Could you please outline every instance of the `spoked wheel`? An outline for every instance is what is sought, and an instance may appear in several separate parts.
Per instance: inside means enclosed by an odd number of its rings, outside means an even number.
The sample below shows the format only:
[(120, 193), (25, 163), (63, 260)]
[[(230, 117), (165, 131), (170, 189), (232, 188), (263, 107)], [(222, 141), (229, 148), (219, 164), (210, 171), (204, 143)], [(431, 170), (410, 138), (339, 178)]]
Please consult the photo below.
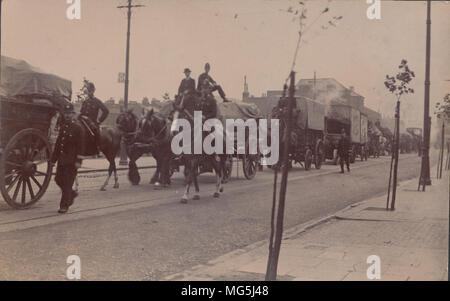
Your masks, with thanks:
[(227, 156), (226, 159), (223, 174), (223, 183), (225, 183), (229, 181), (231, 177), (232, 173), (233, 161), (233, 157), (231, 156)]
[(314, 164), (315, 162), (315, 167), (316, 169), (320, 169), (324, 160), (324, 147), (322, 141), (318, 140), (316, 144), (315, 153), (314, 160), (315, 158)]
[(305, 155), (305, 159), (304, 164), (305, 170), (310, 170), (312, 163), (312, 151), (308, 148), (306, 151)]
[(259, 160), (258, 161), (259, 156), (257, 155), (250, 155), (244, 154), (242, 156), (243, 170), (245, 178), (249, 180), (253, 179), (255, 176), (258, 168)]
[(34, 129), (25, 129), (16, 134), (7, 144), (1, 156), (0, 163), (0, 187), (1, 193), (5, 201), (12, 207), (18, 209), (24, 209), (28, 208), (37, 202), (44, 194), (50, 182), (52, 173), (52, 167), (49, 162), (51, 152), (49, 143), (47, 138), (41, 131)]

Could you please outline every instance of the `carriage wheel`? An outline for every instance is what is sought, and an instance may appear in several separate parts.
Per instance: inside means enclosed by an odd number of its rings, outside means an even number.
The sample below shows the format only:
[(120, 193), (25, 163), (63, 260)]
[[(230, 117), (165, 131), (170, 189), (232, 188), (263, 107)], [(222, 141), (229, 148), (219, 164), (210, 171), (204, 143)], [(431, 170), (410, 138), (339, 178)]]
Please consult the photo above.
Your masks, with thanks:
[(312, 151), (308, 148), (306, 151), (305, 155), (305, 159), (304, 164), (305, 170), (310, 170), (312, 163)]
[(227, 156), (226, 159), (224, 168), (223, 181), (224, 183), (228, 182), (231, 177), (232, 173), (233, 163), (233, 157), (231, 156)]
[(255, 177), (258, 167), (258, 156), (256, 155), (250, 155), (244, 154), (242, 156), (243, 170), (245, 178), (249, 180), (253, 179)]
[(16, 134), (7, 144), (2, 154), (0, 161), (0, 185), (1, 193), (5, 201), (12, 207), (18, 209), (24, 209), (28, 208), (37, 202), (43, 195), (48, 187), (52, 173), (52, 167), (49, 162), (51, 152), (49, 143), (47, 138), (41, 131), (34, 129), (25, 129)]
[(324, 147), (322, 141), (318, 140), (320, 141), (317, 141), (315, 151), (315, 158), (314, 156), (315, 162), (315, 167), (316, 169), (320, 169), (324, 160)]

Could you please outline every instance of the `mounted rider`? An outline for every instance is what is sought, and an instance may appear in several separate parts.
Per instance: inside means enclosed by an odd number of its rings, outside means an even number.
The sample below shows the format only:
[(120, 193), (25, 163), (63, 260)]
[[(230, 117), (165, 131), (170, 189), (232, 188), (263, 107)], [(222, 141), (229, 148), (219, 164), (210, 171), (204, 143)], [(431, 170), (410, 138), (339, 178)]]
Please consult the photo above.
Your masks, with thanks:
[[(95, 90), (95, 85), (91, 82), (84, 80), (84, 84), (83, 91), (85, 93), (86, 97), (82, 104), (79, 118), (82, 123), (87, 127), (89, 132), (94, 136), (97, 149), (100, 145), (100, 124), (107, 118), (109, 114), (109, 110), (104, 104), (104, 103), (94, 96)], [(99, 111), (101, 111), (101, 115), (98, 119)]]
[(206, 63), (204, 69), (205, 67), (205, 72), (200, 75), (198, 79), (198, 84), (197, 89), (200, 93), (205, 87), (209, 90), (211, 90), (211, 93), (215, 91), (218, 91), (220, 95), (224, 102), (229, 102), (229, 101), (226, 97), (224, 92), (221, 86), (216, 83), (209, 74), (210, 68), (210, 64)]

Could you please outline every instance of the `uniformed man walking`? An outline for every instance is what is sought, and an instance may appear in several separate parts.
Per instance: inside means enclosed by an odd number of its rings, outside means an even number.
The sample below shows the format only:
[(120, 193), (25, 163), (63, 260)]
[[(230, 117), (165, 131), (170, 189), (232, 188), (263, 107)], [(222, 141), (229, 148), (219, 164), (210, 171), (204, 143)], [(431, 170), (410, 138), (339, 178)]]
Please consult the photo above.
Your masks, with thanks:
[[(100, 124), (107, 118), (109, 114), (109, 110), (104, 104), (104, 103), (94, 96), (95, 89), (95, 85), (91, 82), (85, 80), (85, 91), (87, 98), (83, 101), (80, 112), (80, 117), (81, 121), (87, 125), (94, 136), (97, 147), (99, 147), (100, 143)], [(100, 110), (101, 112), (100, 119), (98, 116)]]
[(338, 154), (340, 158), (340, 161), (341, 173), (344, 173), (344, 160), (347, 168), (347, 171), (350, 172), (349, 154), (350, 148), (351, 145), (350, 140), (346, 133), (344, 129), (342, 129), (341, 133), (342, 135), (339, 141), (338, 146)]
[(224, 92), (221, 86), (216, 83), (209, 74), (210, 68), (210, 64), (206, 63), (204, 69), (205, 67), (205, 72), (200, 75), (198, 79), (198, 84), (197, 91), (202, 92), (204, 88), (205, 89), (210, 89), (211, 92), (218, 91), (220, 95), (224, 102), (229, 102), (226, 97)]
[(58, 163), (56, 172), (55, 181), (62, 191), (59, 213), (66, 213), (68, 209), (73, 203), (78, 194), (72, 189), (77, 173), (78, 168), (82, 165), (81, 154), (83, 154), (83, 142), (81, 138), (82, 130), (81, 125), (77, 122), (72, 104), (68, 103), (65, 106), (62, 113), (59, 133), (55, 145), (50, 162), (53, 166), (56, 162)]

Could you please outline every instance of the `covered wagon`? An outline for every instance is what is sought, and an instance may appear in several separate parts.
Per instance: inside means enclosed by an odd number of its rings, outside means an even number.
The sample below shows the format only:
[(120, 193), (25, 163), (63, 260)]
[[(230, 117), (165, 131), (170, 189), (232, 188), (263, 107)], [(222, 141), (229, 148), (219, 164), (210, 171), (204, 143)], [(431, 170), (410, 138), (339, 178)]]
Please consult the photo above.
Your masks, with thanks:
[(333, 102), (327, 106), (327, 112), (325, 120), (325, 134), (326, 156), (327, 159), (332, 159), (336, 165), (338, 161), (337, 149), (339, 140), (341, 136), (341, 131), (344, 130), (349, 136), (351, 141), (350, 162), (354, 164), (356, 156), (360, 156), (362, 160), (367, 160), (368, 127), (368, 120), (366, 115), (362, 113), (357, 109), (351, 106), (337, 102)]
[[(320, 169), (324, 158), (324, 142), (323, 144), (324, 133), (325, 105), (304, 97), (296, 97), (295, 109), (292, 116), (293, 120), (291, 135), (291, 144), (288, 152), (290, 164), (297, 163), (302, 164), (307, 171), (311, 168), (313, 162), (316, 169)], [(273, 116), (280, 119), (280, 148), (283, 147), (282, 137), (284, 136), (283, 132), (286, 128), (285, 123), (285, 119), (282, 114), (283, 100), (282, 98), (277, 107), (274, 108)]]
[(55, 121), (56, 112), (71, 98), (71, 82), (55, 75), (47, 73), (30, 65), (24, 61), (1, 56), (0, 112), (0, 190), (4, 200), (12, 207), (20, 209), (28, 208), (39, 200), (44, 194), (50, 182), (52, 172), (52, 168), (49, 162), (52, 149), (51, 143), (52, 129), (51, 123)]

